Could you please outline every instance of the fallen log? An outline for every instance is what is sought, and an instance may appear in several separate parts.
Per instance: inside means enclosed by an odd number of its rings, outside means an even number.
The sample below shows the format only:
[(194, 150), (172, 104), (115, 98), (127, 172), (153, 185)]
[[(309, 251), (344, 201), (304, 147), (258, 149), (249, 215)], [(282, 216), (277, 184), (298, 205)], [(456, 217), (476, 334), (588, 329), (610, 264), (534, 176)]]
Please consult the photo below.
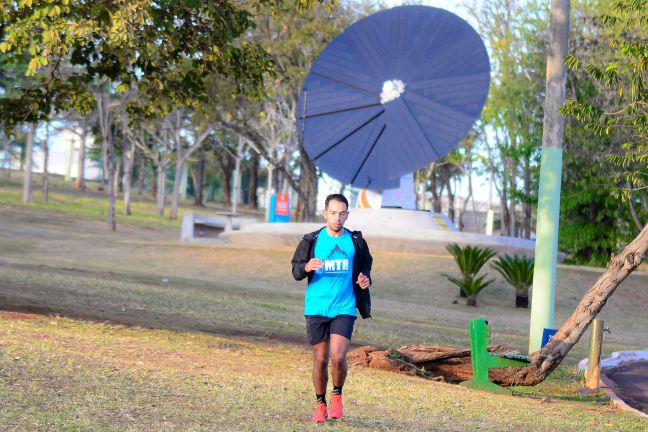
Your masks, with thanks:
[[(562, 324), (553, 338), (540, 350), (530, 355), (531, 361), (530, 366), (491, 369), (488, 376), (491, 381), (504, 386), (518, 385), (533, 386), (542, 382), (560, 364), (572, 347), (576, 344), (619, 285), (629, 275), (641, 264), (648, 253), (648, 225), (646, 225), (632, 242), (626, 246), (620, 254), (612, 257), (608, 264), (607, 269), (584, 295), (571, 316)], [(470, 350), (458, 350), (448, 347), (433, 345), (410, 345), (398, 350), (385, 350), (381, 351), (374, 347), (362, 347), (348, 353), (350, 359), (355, 358), (356, 364), (370, 365), (373, 360), (375, 367), (387, 365), (397, 372), (427, 377), (442, 376), (449, 381), (464, 381), (472, 378), (472, 366), (469, 355)], [(364, 349), (363, 355), (356, 355), (355, 351)], [(395, 361), (383, 360), (387, 357)]]
[[(438, 381), (461, 382), (472, 378), (472, 365), (470, 355), (470, 349), (456, 349), (439, 345), (410, 345), (397, 350), (391, 349), (383, 350), (373, 346), (363, 346), (349, 352), (347, 358), (350, 365), (359, 365)], [(493, 370), (490, 378), (496, 382), (502, 381), (505, 376), (501, 370)], [(492, 352), (504, 349), (506, 345), (494, 345), (487, 348)]]

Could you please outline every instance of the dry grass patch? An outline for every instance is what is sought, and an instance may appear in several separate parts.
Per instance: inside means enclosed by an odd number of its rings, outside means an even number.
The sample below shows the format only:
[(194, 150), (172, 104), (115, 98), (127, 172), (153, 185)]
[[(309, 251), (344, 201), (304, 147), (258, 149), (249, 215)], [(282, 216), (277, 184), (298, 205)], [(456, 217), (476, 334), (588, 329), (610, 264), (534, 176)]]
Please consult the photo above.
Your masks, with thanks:
[[(336, 424), (314, 427), (307, 422), (312, 406), (310, 375), (310, 354), (307, 347), (291, 346), (258, 338), (232, 339), (197, 333), (181, 333), (76, 321), (64, 318), (0, 312), (0, 404), (0, 429), (9, 431), (28, 430), (163, 430), (206, 431), (211, 430), (256, 431), (275, 430), (281, 431), (324, 430), (355, 431), (383, 430), (420, 431), (430, 430), (453, 431), (477, 430), (508, 431), (612, 430), (639, 431), (646, 425), (643, 421), (612, 409), (605, 401), (593, 399), (578, 403), (559, 401), (551, 388), (530, 397), (503, 397), (364, 368), (353, 368), (346, 387), (347, 416)], [(540, 403), (539, 397), (553, 393), (554, 403)]]

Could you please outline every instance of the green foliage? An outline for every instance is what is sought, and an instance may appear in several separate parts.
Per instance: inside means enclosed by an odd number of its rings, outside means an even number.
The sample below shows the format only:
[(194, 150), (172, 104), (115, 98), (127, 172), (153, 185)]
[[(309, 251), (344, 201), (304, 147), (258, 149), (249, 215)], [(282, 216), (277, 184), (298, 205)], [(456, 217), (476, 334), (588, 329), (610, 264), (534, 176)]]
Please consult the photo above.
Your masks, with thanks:
[[(0, 51), (7, 62), (27, 62), (26, 76), (32, 77), (29, 85), (16, 89), (15, 98), (0, 98), (0, 114), (8, 127), (20, 122), (42, 120), (53, 110), (60, 111), (72, 109), (85, 113), (93, 109), (94, 101), (88, 86), (93, 80), (111, 80), (120, 92), (136, 87), (139, 96), (130, 106), (132, 112), (149, 115), (158, 111), (166, 113), (174, 106), (188, 106), (205, 96), (205, 76), (212, 75), (230, 78), (237, 83), (236, 92), (258, 95), (262, 93), (264, 74), (272, 71), (272, 60), (258, 43), (240, 39), (254, 24), (251, 13), (232, 1), (206, 2), (189, 2), (137, 0), (99, 1), (65, 0), (23, 0), (16, 2), (3, 2), (0, 11)], [(15, 100), (22, 100), (22, 105), (15, 104)]]
[(475, 296), (480, 293), (483, 289), (489, 285), (494, 282), (494, 279), (488, 281), (484, 281), (486, 274), (485, 274), (477, 278), (461, 279), (447, 276), (448, 280), (457, 286), (468, 296)]
[[(489, 130), (488, 134), (483, 134), (488, 148), (489, 164), (488, 170), (493, 172), (498, 192), (507, 201), (518, 203), (535, 203), (539, 160), (539, 151), (542, 141), (545, 74), (545, 50), (543, 37), (538, 37), (538, 29), (545, 29), (548, 25), (548, 3), (535, 1), (513, 2), (506, 0), (489, 0), (479, 1), (471, 0), (468, 7), (478, 25), (477, 29), (488, 46), (492, 68), (489, 95), (481, 118)], [(524, 188), (520, 187), (525, 176), (529, 179)]]
[(462, 275), (462, 279), (446, 275), (447, 279), (452, 283), (459, 287), (467, 296), (475, 296), (483, 289), (495, 280), (484, 281), (485, 275), (476, 278), (477, 274), (489, 259), (497, 254), (489, 248), (483, 248), (468, 245), (463, 248), (455, 243), (447, 244), (446, 248), (453, 257)]
[[(596, 86), (599, 93), (608, 95), (607, 103), (578, 95), (575, 99), (566, 100), (560, 111), (564, 116), (576, 118), (593, 136), (606, 136), (616, 133), (618, 137), (616, 148), (606, 154), (607, 162), (621, 169), (611, 174), (614, 180), (613, 195), (624, 200), (633, 200), (633, 191), (645, 195), (648, 184), (648, 41), (645, 37), (645, 31), (648, 20), (648, 0), (617, 0), (612, 3), (614, 14), (603, 14), (599, 20), (608, 43), (615, 57), (602, 64), (600, 58), (590, 57), (584, 68)], [(585, 62), (573, 55), (569, 55), (563, 61), (573, 73), (577, 73)]]
[(464, 279), (474, 278), (487, 261), (497, 254), (494, 251), (488, 248), (483, 249), (477, 246), (472, 246), (468, 245), (463, 248), (455, 243), (447, 244), (446, 248), (454, 258)]
[(515, 255), (512, 257), (508, 254), (503, 256), (499, 256), (497, 260), (493, 263), (491, 263), (491, 267), (501, 274), (509, 284), (511, 284), (516, 290), (523, 291), (527, 291), (533, 285), (534, 260), (528, 257)]
[[(625, 54), (608, 43), (622, 37), (637, 38), (642, 34), (639, 29), (626, 26), (624, 22), (604, 26), (602, 16), (609, 15), (616, 5), (605, 2), (578, 1), (574, 5), (570, 37), (570, 54), (563, 60), (570, 71), (567, 82), (567, 100), (561, 111), (566, 117), (558, 249), (567, 253), (566, 263), (606, 266), (611, 255), (632, 240), (638, 231), (631, 212), (632, 204), (640, 222), (648, 219), (648, 191), (635, 188), (641, 178), (635, 175), (642, 171), (635, 144), (640, 137), (634, 127), (622, 124), (632, 118), (621, 119), (629, 101), (629, 92), (624, 90), (628, 69), (628, 60)], [(629, 173), (633, 178), (630, 188), (626, 177)]]

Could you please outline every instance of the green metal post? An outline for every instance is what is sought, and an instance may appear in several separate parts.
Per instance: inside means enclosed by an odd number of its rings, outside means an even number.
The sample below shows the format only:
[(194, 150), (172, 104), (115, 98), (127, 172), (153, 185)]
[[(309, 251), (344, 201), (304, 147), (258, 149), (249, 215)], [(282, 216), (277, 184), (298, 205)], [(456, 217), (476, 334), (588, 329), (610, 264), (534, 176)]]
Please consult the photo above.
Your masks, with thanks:
[(560, 206), (560, 195), (562, 164), (562, 147), (557, 147), (543, 148), (541, 164), (535, 251), (535, 264), (533, 281), (529, 353), (535, 352), (541, 348), (543, 328), (553, 328), (554, 316), (558, 231)]
[(565, 99), (566, 68), (562, 60), (567, 54), (569, 28), (570, 0), (551, 0), (546, 87), (544, 111), (542, 159), (541, 163), (535, 253), (535, 261), (529, 342), (529, 354), (541, 348), (543, 328), (553, 328), (558, 235), (562, 165), (562, 146), (564, 127), (564, 119), (558, 111)]

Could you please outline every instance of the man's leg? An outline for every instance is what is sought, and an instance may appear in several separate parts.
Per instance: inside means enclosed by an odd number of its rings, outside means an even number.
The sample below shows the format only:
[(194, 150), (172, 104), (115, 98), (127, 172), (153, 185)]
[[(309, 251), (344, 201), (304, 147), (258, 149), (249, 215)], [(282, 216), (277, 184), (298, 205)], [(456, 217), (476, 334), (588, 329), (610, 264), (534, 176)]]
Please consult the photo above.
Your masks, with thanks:
[(330, 334), (330, 354), (332, 362), (332, 373), (333, 385), (336, 387), (342, 387), (347, 376), (348, 366), (346, 355), (349, 347), (350, 341), (348, 338), (338, 334)]
[(329, 341), (328, 339), (311, 346), (313, 347), (313, 360), (314, 360), (312, 376), (315, 393), (321, 395), (326, 393), (328, 378), (329, 349)]
[(325, 396), (327, 387), (328, 375), (329, 349), (329, 340), (325, 340), (313, 345), (313, 358), (314, 362), (312, 375), (313, 383), (317, 399), (316, 409), (315, 412), (311, 418), (311, 421), (315, 423), (324, 423), (328, 417), (326, 401)]
[(330, 346), (332, 365), (333, 392), (330, 403), (330, 408), (328, 414), (331, 419), (340, 419), (343, 415), (342, 390), (347, 374), (348, 366), (346, 356), (347, 351), (349, 346), (350, 340), (344, 336), (331, 333), (330, 338)]

